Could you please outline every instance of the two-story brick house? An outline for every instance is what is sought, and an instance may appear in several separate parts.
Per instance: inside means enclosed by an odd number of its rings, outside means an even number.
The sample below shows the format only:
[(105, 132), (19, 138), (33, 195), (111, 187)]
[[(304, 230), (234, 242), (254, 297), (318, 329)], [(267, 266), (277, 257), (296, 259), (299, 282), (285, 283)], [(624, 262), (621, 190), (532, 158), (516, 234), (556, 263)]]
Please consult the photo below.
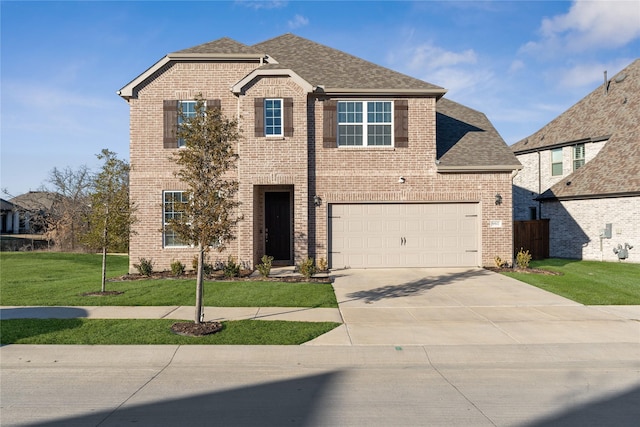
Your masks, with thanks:
[[(620, 259), (614, 250), (627, 243), (640, 249), (640, 59), (638, 59), (610, 79), (605, 78), (604, 83), (538, 131), (510, 146), (524, 167), (514, 179), (514, 220), (549, 219), (549, 254), (553, 257), (613, 261)], [(640, 262), (640, 250), (629, 250), (627, 261)]]
[(141, 257), (152, 258), (157, 268), (166, 270), (174, 259), (190, 265), (196, 249), (180, 243), (164, 226), (164, 219), (176, 214), (173, 201), (182, 197), (185, 186), (174, 177), (176, 166), (170, 159), (181, 143), (175, 137), (178, 107), (187, 112), (199, 94), (229, 117), (238, 117), (242, 136), (237, 146), (239, 157), (234, 177), (240, 182), (239, 197), (243, 219), (225, 253), (212, 252), (211, 257), (223, 261), (231, 254), (236, 260), (254, 266), (265, 253), (285, 264), (293, 264), (308, 256), (327, 259), (331, 268), (470, 266), (492, 265), (495, 256), (512, 260), (511, 189), (513, 172), (521, 165), (483, 114), (446, 99), (444, 89), (291, 34), (285, 35), (251, 46), (225, 38), (167, 55), (118, 92), (130, 105), (131, 201), (137, 205), (137, 218), (130, 244), (131, 264)]

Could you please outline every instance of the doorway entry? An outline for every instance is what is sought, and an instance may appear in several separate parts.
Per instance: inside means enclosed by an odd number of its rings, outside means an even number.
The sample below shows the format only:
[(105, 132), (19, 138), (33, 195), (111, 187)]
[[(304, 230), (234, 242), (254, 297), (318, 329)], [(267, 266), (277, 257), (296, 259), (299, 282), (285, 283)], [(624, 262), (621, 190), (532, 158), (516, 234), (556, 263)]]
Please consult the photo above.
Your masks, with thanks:
[(291, 253), (291, 192), (278, 191), (276, 192), (265, 192), (265, 253), (270, 256), (274, 256), (274, 261), (283, 261), (290, 262), (292, 258)]

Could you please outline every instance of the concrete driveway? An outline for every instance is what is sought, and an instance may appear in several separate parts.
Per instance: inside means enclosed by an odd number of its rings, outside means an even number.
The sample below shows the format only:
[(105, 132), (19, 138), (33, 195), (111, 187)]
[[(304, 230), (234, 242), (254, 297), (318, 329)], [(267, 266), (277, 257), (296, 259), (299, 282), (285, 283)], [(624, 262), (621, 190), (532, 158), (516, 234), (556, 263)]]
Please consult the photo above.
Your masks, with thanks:
[(640, 307), (586, 306), (507, 277), (484, 269), (419, 269), (398, 269), (342, 270), (333, 272), (335, 279), (334, 286), (344, 324), (335, 330), (312, 341), (306, 345), (491, 345), (520, 344), (583, 343), (640, 343)]

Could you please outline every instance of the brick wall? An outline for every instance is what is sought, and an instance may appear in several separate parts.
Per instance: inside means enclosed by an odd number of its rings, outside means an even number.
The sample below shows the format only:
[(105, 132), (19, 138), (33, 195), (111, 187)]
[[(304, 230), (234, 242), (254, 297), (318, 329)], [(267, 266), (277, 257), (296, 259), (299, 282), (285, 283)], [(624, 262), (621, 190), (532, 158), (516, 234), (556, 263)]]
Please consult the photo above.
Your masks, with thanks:
[[(556, 202), (544, 202), (542, 212), (543, 218), (550, 218), (550, 256), (554, 257), (603, 261), (618, 261), (617, 255), (612, 250), (619, 244), (629, 243), (635, 247), (629, 251), (629, 257), (626, 262), (640, 263), (640, 197), (623, 197), (619, 198), (591, 199)], [(607, 223), (612, 223), (612, 239), (600, 239), (600, 233)]]
[[(293, 249), (295, 263), (307, 256), (327, 258), (327, 203), (339, 202), (475, 202), (480, 204), (481, 255), (482, 265), (492, 265), (496, 255), (506, 260), (512, 260), (511, 225), (511, 173), (459, 174), (437, 174), (435, 162), (435, 99), (409, 99), (409, 148), (322, 148), (322, 101), (306, 94), (291, 78), (269, 77), (253, 80), (238, 97), (228, 89), (254, 69), (257, 64), (200, 63), (196, 64), (179, 63), (168, 67), (139, 91), (137, 98), (130, 100), (131, 130), (131, 200), (137, 207), (136, 233), (131, 236), (130, 263), (137, 263), (140, 257), (152, 258), (158, 271), (169, 269), (172, 260), (179, 260), (190, 267), (196, 252), (194, 248), (162, 248), (162, 190), (185, 190), (184, 186), (174, 176), (176, 167), (171, 158), (176, 149), (163, 149), (163, 100), (190, 100), (200, 93), (206, 99), (220, 99), (223, 113), (230, 117), (238, 116), (242, 134), (237, 148), (240, 159), (233, 174), (240, 182), (238, 197), (242, 203), (239, 211), (243, 218), (237, 229), (237, 237), (223, 253), (211, 252), (210, 261), (225, 261), (229, 255), (249, 265), (255, 265), (264, 253), (264, 191), (288, 191), (292, 193)], [(277, 138), (256, 137), (254, 133), (254, 98), (293, 98), (293, 136)], [(502, 228), (489, 228), (490, 220), (502, 220)], [(312, 202), (314, 194), (324, 199), (320, 207), (315, 207)], [(503, 205), (495, 206), (495, 193), (503, 196)], [(397, 184), (400, 175), (406, 179), (405, 184)]]

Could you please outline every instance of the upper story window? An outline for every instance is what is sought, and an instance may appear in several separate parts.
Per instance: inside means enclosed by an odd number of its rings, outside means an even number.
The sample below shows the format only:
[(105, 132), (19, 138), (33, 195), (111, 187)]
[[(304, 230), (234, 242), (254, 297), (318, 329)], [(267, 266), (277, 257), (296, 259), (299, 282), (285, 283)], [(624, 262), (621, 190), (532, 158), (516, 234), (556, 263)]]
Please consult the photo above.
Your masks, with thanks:
[(338, 128), (337, 146), (393, 146), (393, 141), (392, 137), (393, 131), (393, 110), (391, 101), (341, 101), (337, 103)]
[[(178, 107), (181, 112), (182, 110), (182, 115), (179, 114), (177, 119), (178, 121), (178, 126), (181, 126), (185, 118), (186, 119), (195, 117), (196, 111), (195, 109), (196, 105), (196, 101), (178, 101)], [(184, 147), (185, 143), (184, 139), (178, 138), (177, 142), (179, 147)]]
[(563, 152), (562, 148), (551, 149), (551, 166), (552, 176), (562, 176), (563, 172)]
[(265, 136), (283, 136), (283, 118), (282, 99), (265, 99), (264, 104), (264, 110)]
[(163, 246), (166, 247), (187, 246), (168, 225), (171, 219), (179, 219), (183, 217), (185, 209), (184, 207), (188, 200), (185, 192), (181, 191), (165, 191), (163, 194)]
[(584, 166), (585, 162), (585, 144), (578, 144), (573, 147), (573, 169), (574, 171), (578, 169), (583, 166)]

